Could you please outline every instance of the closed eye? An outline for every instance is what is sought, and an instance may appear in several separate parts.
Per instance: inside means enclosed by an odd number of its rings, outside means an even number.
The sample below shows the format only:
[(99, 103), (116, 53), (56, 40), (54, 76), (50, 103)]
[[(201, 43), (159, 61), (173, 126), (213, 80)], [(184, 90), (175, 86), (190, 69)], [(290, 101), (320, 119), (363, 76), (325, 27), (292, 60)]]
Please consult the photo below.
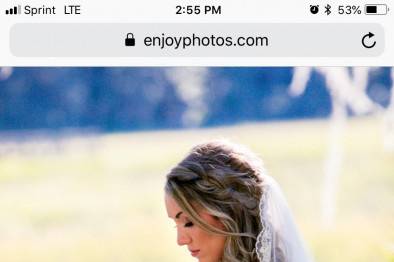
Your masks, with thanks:
[(184, 227), (192, 227), (194, 225), (193, 222), (188, 222), (184, 224)]

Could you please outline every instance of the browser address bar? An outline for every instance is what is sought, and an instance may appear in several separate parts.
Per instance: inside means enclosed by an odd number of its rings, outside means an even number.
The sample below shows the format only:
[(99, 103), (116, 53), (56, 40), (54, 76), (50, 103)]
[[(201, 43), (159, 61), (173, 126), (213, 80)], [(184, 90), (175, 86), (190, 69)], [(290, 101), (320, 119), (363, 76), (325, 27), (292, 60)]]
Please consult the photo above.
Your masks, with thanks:
[(371, 23), (240, 23), (235, 24), (225, 23), (159, 23), (133, 23), (127, 24), (101, 23), (22, 23), (13, 25), (10, 31), (10, 50), (15, 57), (372, 57), (382, 55), (386, 41), (382, 25)]

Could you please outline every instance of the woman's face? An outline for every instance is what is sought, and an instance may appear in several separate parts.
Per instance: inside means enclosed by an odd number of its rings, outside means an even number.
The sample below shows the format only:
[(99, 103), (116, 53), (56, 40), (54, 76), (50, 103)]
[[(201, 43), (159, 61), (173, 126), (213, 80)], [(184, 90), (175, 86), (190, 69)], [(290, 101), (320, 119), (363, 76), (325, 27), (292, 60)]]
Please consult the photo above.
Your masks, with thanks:
[[(186, 245), (192, 256), (197, 257), (199, 262), (219, 262), (223, 254), (226, 237), (219, 235), (210, 233), (193, 224), (185, 212), (181, 209), (173, 198), (166, 193), (165, 202), (168, 216), (175, 221), (177, 230), (177, 242), (179, 246)], [(217, 219), (203, 210), (199, 210), (199, 215), (209, 224), (220, 229), (224, 230), (223, 224)]]

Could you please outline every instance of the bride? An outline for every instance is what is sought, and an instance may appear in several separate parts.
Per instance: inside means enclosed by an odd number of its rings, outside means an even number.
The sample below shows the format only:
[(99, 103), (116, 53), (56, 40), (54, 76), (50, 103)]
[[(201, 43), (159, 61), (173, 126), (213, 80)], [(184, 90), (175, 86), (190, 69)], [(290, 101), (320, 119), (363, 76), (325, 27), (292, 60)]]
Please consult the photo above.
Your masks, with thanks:
[(177, 230), (177, 245), (185, 245), (193, 256), (200, 262), (306, 262), (312, 261), (304, 248), (302, 241), (297, 231), (290, 211), (278, 185), (273, 179), (265, 174), (262, 164), (259, 158), (245, 148), (223, 141), (214, 141), (198, 145), (175, 167), (168, 173), (165, 188), (165, 202), (168, 216), (175, 221)]

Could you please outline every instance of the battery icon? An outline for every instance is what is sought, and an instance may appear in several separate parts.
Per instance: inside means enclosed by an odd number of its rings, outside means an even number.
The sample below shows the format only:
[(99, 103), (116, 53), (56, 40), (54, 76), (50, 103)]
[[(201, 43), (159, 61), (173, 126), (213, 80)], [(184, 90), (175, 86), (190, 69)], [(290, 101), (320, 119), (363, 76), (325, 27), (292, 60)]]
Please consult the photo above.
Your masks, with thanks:
[(386, 15), (389, 9), (388, 8), (386, 4), (369, 4), (365, 5), (365, 14), (368, 15)]

